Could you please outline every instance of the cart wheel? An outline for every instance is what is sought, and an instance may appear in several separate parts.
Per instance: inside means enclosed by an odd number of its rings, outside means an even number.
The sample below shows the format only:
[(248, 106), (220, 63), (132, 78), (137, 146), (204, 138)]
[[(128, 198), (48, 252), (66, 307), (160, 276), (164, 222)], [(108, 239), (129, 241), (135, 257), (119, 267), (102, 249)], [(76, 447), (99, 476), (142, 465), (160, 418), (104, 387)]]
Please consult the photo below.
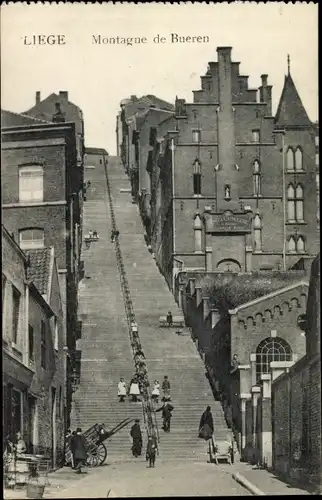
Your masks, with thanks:
[(99, 463), (99, 465), (102, 465), (105, 461), (107, 457), (107, 449), (106, 447), (102, 442), (98, 447), (96, 451)]
[(98, 458), (95, 451), (89, 455), (88, 456), (86, 461), (86, 465), (88, 465), (90, 467), (97, 467), (99, 464)]

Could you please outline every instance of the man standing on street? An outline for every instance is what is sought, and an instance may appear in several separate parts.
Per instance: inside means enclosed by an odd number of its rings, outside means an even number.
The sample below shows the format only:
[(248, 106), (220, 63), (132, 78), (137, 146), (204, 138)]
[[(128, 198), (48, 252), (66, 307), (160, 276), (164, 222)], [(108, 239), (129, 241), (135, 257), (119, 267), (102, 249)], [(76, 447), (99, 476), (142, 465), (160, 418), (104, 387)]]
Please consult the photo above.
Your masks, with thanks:
[(149, 466), (150, 468), (155, 466), (156, 453), (157, 449), (157, 442), (155, 436), (149, 436), (148, 441), (146, 455), (146, 460), (149, 461)]
[(162, 410), (163, 424), (163, 430), (166, 432), (170, 432), (170, 424), (172, 416), (172, 412), (174, 408), (169, 401), (170, 400), (166, 400), (162, 407), (161, 407), (155, 411), (157, 412)]
[(163, 396), (163, 401), (169, 400), (171, 399), (170, 395), (170, 391), (171, 387), (169, 379), (168, 381), (168, 376), (164, 376), (164, 379), (162, 384)]
[(142, 435), (139, 423), (139, 419), (136, 419), (134, 424), (131, 429), (130, 433), (133, 440), (132, 449), (132, 453), (134, 457), (137, 457), (141, 455), (142, 449)]
[(74, 468), (76, 469), (76, 473), (80, 474), (82, 472), (80, 467), (84, 466), (87, 458), (86, 448), (85, 441), (84, 437), (82, 436), (82, 432), (81, 428), (77, 428), (75, 435), (72, 435), (70, 445), (71, 450), (73, 457)]

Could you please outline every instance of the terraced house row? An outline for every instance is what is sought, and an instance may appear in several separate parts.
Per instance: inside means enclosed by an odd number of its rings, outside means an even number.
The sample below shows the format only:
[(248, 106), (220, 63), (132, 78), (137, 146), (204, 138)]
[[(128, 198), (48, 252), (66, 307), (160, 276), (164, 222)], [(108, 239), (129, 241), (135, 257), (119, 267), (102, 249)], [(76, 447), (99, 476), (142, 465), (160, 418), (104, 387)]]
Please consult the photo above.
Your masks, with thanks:
[[(72, 394), (79, 370), (76, 343), (79, 334), (80, 324), (78, 320), (78, 284), (82, 271), (80, 257), (82, 237), (82, 219), (84, 195), (84, 123), (82, 111), (68, 99), (68, 92), (62, 91), (41, 100), (40, 92), (36, 92), (36, 101), (33, 107), (21, 114), (1, 110), (2, 160), (1, 164), (2, 190), (3, 237), (11, 253), (6, 256), (6, 264), (3, 289), (7, 316), (4, 317), (6, 337), (3, 341), (3, 351), (8, 361), (5, 365), (4, 389), (5, 399), (5, 434), (21, 430), (31, 452), (41, 450), (52, 456), (53, 467), (62, 463), (64, 444), (64, 427), (69, 426)], [(37, 307), (32, 305), (32, 293), (37, 297)], [(10, 276), (14, 272), (20, 276)]]

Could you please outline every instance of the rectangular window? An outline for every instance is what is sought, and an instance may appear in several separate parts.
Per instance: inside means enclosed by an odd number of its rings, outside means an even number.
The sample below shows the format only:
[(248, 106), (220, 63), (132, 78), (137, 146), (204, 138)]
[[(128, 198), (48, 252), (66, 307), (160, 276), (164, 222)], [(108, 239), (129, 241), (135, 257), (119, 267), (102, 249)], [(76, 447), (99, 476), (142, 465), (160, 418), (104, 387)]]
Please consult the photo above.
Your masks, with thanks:
[(30, 325), (28, 325), (28, 347), (29, 361), (34, 361), (34, 330), (32, 326)]
[(46, 369), (46, 326), (45, 322), (42, 319), (41, 322), (41, 364), (42, 368)]
[(252, 133), (252, 138), (253, 142), (260, 142), (260, 131), (258, 130), (253, 130)]
[(201, 131), (199, 130), (193, 130), (192, 133), (192, 139), (194, 143), (200, 143), (201, 141)]
[(17, 345), (19, 330), (19, 319), (20, 307), (21, 295), (19, 291), (13, 286), (12, 287), (12, 302), (13, 300), (12, 309), (12, 342)]
[(26, 230), (21, 230), (19, 233), (19, 245), (22, 249), (26, 250), (27, 249), (37, 249), (44, 248), (44, 230), (42, 229), (24, 229)]
[(23, 166), (19, 168), (19, 202), (32, 202), (43, 201), (43, 170), (42, 166)]

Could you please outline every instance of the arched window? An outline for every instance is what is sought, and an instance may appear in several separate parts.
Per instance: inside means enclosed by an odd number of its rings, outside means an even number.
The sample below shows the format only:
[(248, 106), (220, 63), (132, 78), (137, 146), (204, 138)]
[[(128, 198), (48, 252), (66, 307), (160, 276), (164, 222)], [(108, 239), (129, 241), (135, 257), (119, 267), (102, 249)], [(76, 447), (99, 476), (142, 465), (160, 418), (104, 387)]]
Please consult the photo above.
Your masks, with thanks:
[(194, 220), (194, 251), (197, 252), (201, 252), (202, 250), (202, 222), (200, 217), (198, 213)]
[(194, 195), (196, 195), (200, 196), (201, 194), (201, 164), (198, 158), (196, 158), (193, 167), (193, 185)]
[(260, 166), (259, 162), (256, 160), (255, 159), (253, 166), (253, 192), (254, 196), (257, 196), (261, 194), (261, 183)]
[(286, 341), (281, 338), (277, 337), (273, 338), (268, 338), (262, 341), (258, 346), (256, 352), (256, 378), (257, 382), (261, 380), (261, 375), (270, 373), (270, 363), (273, 361), (292, 361), (292, 351), (290, 345)]
[(237, 273), (241, 271), (241, 266), (239, 262), (233, 259), (223, 259), (217, 263), (217, 272), (233, 272)]
[(290, 171), (294, 171), (294, 152), (292, 148), (288, 148), (286, 156), (287, 162), (287, 170)]
[(298, 147), (295, 152), (295, 170), (298, 171), (302, 171), (303, 169), (303, 157), (302, 150)]
[(254, 251), (261, 251), (262, 249), (262, 222), (261, 217), (257, 214), (256, 214), (253, 220), (254, 240)]
[(295, 196), (296, 200), (295, 211), (296, 212), (295, 217), (298, 222), (300, 222), (304, 221), (304, 195), (302, 185), (298, 184), (295, 191)]
[(287, 192), (287, 205), (288, 221), (295, 221), (295, 192), (294, 188), (292, 184), (291, 183), (288, 187)]
[(35, 249), (44, 248), (44, 230), (39, 228), (28, 228), (19, 231), (19, 244), (21, 249)]
[(40, 165), (30, 165), (19, 167), (19, 202), (32, 202), (43, 201), (43, 167)]
[(295, 253), (296, 251), (296, 244), (295, 240), (293, 236), (291, 236), (288, 241), (288, 252)]
[(305, 251), (305, 242), (303, 237), (301, 236), (299, 236), (297, 240), (297, 252), (300, 253), (304, 253)]

